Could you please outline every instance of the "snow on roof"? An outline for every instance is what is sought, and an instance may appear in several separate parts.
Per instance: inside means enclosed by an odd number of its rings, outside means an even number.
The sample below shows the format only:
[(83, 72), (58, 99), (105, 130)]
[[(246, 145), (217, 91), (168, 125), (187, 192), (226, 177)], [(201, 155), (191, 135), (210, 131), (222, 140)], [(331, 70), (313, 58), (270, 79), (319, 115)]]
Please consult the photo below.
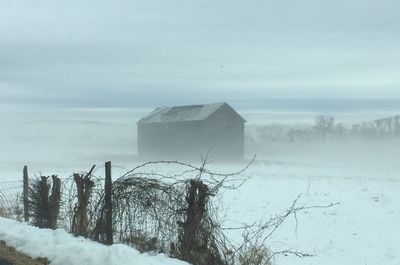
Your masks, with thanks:
[(148, 123), (167, 122), (190, 121), (197, 121), (204, 120), (221, 107), (228, 103), (221, 102), (219, 103), (208, 104), (200, 105), (176, 106), (172, 107), (161, 107), (156, 109), (141, 119), (140, 118), (139, 123)]

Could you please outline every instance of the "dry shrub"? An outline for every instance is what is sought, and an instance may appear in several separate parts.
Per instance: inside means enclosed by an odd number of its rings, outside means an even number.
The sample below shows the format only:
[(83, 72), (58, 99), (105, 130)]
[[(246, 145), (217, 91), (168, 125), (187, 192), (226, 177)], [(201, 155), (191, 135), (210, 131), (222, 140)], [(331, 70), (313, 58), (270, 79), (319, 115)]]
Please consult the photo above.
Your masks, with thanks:
[(129, 236), (123, 239), (123, 243), (125, 243), (134, 247), (139, 251), (142, 253), (147, 252), (153, 252), (155, 251), (160, 252), (161, 247), (158, 239), (154, 237), (150, 238), (140, 231), (132, 231)]
[(31, 216), (33, 216), (33, 224), (40, 228), (47, 228), (56, 229), (58, 225), (58, 218), (60, 206), (61, 192), (60, 194), (61, 184), (61, 180), (57, 176), (53, 175), (52, 178), (53, 185), (50, 184), (47, 177), (42, 176), (40, 179), (33, 180), (29, 188), (29, 209), (31, 212)]
[[(238, 184), (243, 182), (244, 178), (238, 175), (242, 172), (228, 174), (216, 174), (205, 169), (205, 164), (199, 167), (174, 161), (158, 161), (141, 165), (129, 172), (113, 183), (113, 222), (115, 230), (120, 231), (119, 240), (135, 246), (141, 251), (158, 251), (196, 265), (237, 265), (237, 261), (229, 262), (225, 254), (227, 247), (226, 237), (224, 236), (217, 217), (219, 200), (214, 200), (220, 189), (237, 188)], [(143, 172), (137, 169), (151, 165), (164, 166), (170, 164), (181, 167), (182, 172), (172, 176), (159, 173), (149, 170)]]
[(272, 255), (269, 249), (265, 246), (260, 246), (256, 247), (253, 247), (243, 250), (239, 254), (239, 264), (242, 265), (272, 265)]
[(7, 210), (5, 207), (0, 207), (0, 217), (8, 218), (10, 217), (10, 213), (8, 208)]
[(3, 199), (0, 200), (0, 217), (1, 217), (22, 221), (23, 209), (21, 208), (20, 197), (18, 194), (14, 197), (13, 201), (6, 201)]

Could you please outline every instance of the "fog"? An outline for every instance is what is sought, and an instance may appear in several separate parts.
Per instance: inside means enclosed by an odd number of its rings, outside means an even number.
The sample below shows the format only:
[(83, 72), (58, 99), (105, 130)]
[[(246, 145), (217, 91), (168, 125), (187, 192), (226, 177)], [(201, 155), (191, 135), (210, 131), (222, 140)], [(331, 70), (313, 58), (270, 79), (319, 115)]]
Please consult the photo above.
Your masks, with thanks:
[[(153, 109), (34, 109), (30, 112), (15, 109), (1, 112), (1, 117), (3, 124), (0, 134), (0, 143), (1, 149), (0, 166), (4, 177), (9, 172), (19, 171), (26, 163), (38, 174), (42, 172), (58, 172), (87, 170), (92, 164), (101, 165), (106, 161), (112, 160), (115, 165), (127, 168), (131, 167), (141, 161), (137, 156), (137, 129), (136, 122)], [(382, 176), (397, 178), (396, 172), (400, 170), (396, 159), (400, 156), (400, 142), (398, 138), (382, 139), (349, 139), (326, 141), (317, 140), (308, 142), (263, 142), (258, 139), (257, 130), (260, 126), (279, 123), (283, 126), (292, 126), (296, 127), (313, 126), (314, 120), (318, 113), (310, 111), (295, 111), (291, 109), (284, 111), (269, 110), (269, 111), (243, 109), (238, 111), (247, 120), (245, 132), (245, 154), (248, 159), (257, 154), (257, 160), (272, 164), (277, 163), (300, 164), (321, 167), (332, 165), (345, 168), (362, 169), (368, 172), (365, 177)], [(357, 122), (370, 120), (391, 115), (392, 111), (376, 113), (372, 111), (366, 111), (357, 113), (334, 113), (337, 122), (343, 122), (350, 125)], [(197, 154), (198, 159), (194, 163), (201, 163), (201, 154)]]

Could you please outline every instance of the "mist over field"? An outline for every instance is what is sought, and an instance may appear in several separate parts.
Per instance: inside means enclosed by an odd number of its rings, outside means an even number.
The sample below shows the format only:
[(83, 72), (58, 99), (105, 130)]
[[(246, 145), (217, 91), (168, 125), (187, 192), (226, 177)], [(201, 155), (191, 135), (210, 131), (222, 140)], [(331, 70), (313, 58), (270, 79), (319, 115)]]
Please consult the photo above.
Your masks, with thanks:
[[(268, 247), (271, 251), (294, 249), (310, 253), (314, 257), (277, 256), (273, 263), (278, 265), (351, 264), (367, 263), (397, 265), (398, 257), (398, 234), (396, 226), (399, 220), (398, 208), (399, 202), (398, 194), (400, 166), (398, 162), (400, 141), (398, 137), (365, 137), (350, 135), (344, 138), (321, 139), (313, 133), (317, 115), (334, 116), (336, 125), (343, 123), (349, 128), (354, 124), (397, 115), (397, 109), (379, 110), (366, 108), (343, 111), (329, 111), (319, 112), (313, 109), (283, 109), (252, 109), (238, 107), (238, 111), (247, 120), (245, 132), (245, 156), (248, 160), (256, 153), (257, 159), (243, 174), (249, 180), (237, 190), (226, 190), (221, 198), (224, 204), (222, 215), (226, 226), (239, 226), (283, 213), (298, 195), (302, 205), (328, 205), (334, 202), (340, 204), (330, 209), (308, 211), (286, 221), (267, 241)], [(130, 169), (145, 161), (137, 157), (137, 139), (136, 122), (150, 112), (151, 108), (136, 109), (120, 108), (33, 108), (29, 110), (8, 108), (0, 113), (4, 125), (0, 131), (0, 182), (17, 181), (21, 179), (23, 165), (28, 165), (31, 178), (43, 175), (57, 174), (65, 180), (73, 173), (86, 171), (94, 164), (98, 165), (94, 175), (102, 176), (104, 162), (110, 160), (113, 164), (113, 178), (116, 179)], [(288, 141), (282, 133), (282, 139), (274, 141), (263, 139), (259, 128), (274, 128), (279, 125), (286, 132), (292, 128), (308, 129), (312, 138), (305, 141)], [(212, 160), (212, 153), (207, 169), (227, 173), (242, 169), (246, 163), (221, 164)], [(174, 175), (180, 168), (164, 166), (147, 170)], [(227, 233), (229, 237), (240, 242), (242, 236), (240, 231), (231, 230)], [(200, 153), (193, 165), (201, 165)], [(78, 254), (82, 259), (89, 254), (82, 252)]]
[[(36, 108), (29, 111), (22, 109), (3, 109), (0, 113), (4, 126), (0, 133), (0, 143), (2, 149), (0, 162), (4, 172), (18, 169), (26, 164), (39, 171), (48, 170), (84, 170), (92, 164), (100, 165), (105, 161), (110, 160), (122, 166), (131, 166), (141, 160), (137, 157), (137, 130), (136, 122), (151, 111), (151, 108), (135, 109), (125, 109), (111, 108), (107, 109), (89, 108)], [(244, 107), (237, 111), (247, 120), (245, 132), (245, 157), (250, 158), (256, 154), (258, 160), (273, 162), (297, 162), (339, 164), (373, 170), (382, 170), (389, 173), (391, 169), (398, 169), (396, 160), (399, 155), (399, 138), (388, 138), (366, 139), (357, 137), (327, 141), (323, 141), (314, 136), (313, 141), (297, 142), (292, 142), (288, 140), (274, 142), (261, 140), (258, 130), (264, 126), (279, 124), (284, 127), (302, 128), (307, 127), (313, 129), (316, 117), (321, 113), (313, 109), (301, 109), (297, 111), (291, 106), (286, 109), (255, 110)], [(332, 115), (337, 123), (343, 123), (350, 127), (353, 124), (389, 116), (397, 113), (395, 109), (377, 111), (373, 109), (363, 109), (351, 112), (339, 111), (323, 112)], [(202, 154), (197, 154), (198, 160), (190, 162), (200, 163)]]

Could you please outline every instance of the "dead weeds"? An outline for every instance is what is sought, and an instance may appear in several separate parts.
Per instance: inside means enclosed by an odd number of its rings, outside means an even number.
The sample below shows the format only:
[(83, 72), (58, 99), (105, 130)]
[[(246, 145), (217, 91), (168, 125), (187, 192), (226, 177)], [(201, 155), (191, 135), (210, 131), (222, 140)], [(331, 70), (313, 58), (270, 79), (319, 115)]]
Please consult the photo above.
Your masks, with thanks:
[(17, 251), (13, 248), (12, 247), (8, 247), (4, 241), (0, 241), (0, 258), (1, 258), (13, 264), (14, 265), (49, 265), (50, 261), (46, 258), (38, 257), (40, 258), (33, 258), (26, 255), (22, 253)]

